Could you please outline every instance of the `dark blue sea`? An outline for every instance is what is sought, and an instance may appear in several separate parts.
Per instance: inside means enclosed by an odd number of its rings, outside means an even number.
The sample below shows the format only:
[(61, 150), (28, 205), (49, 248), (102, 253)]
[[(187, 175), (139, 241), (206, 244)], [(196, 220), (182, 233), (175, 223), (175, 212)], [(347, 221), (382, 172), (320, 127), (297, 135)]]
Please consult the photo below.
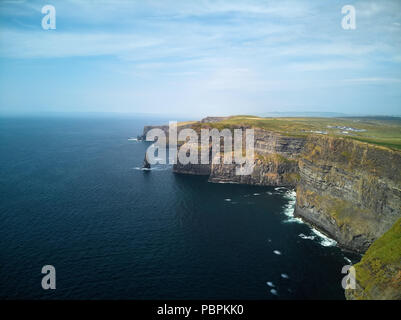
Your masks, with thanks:
[[(295, 199), (295, 191), (280, 188), (208, 183), (206, 177), (178, 175), (173, 173), (170, 165), (158, 165), (148, 172), (140, 170), (148, 143), (128, 139), (141, 133), (144, 125), (166, 123), (171, 119), (163, 119), (140, 117), (49, 117), (30, 117), (0, 118), (0, 298), (5, 299), (344, 299), (341, 283), (343, 266), (350, 263), (346, 259), (356, 260), (348, 253), (344, 252), (331, 241), (292, 216)], [(41, 269), (44, 265), (53, 265), (56, 269), (56, 290), (43, 290)]]

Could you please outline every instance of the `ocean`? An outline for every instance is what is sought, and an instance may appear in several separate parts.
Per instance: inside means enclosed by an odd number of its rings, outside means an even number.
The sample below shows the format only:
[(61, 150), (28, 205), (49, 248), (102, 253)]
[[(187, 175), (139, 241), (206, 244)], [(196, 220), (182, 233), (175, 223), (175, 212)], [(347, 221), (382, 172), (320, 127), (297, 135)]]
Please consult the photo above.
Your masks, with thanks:
[[(141, 134), (144, 125), (167, 123), (169, 119), (140, 117), (20, 117), (0, 118), (0, 235), (0, 298), (5, 299), (344, 299), (342, 266), (358, 261), (359, 257), (343, 251), (333, 241), (293, 216), (295, 191), (284, 188), (264, 187), (230, 184), (215, 184), (207, 182), (207, 177), (173, 174), (171, 165), (157, 165), (148, 172), (140, 169), (149, 143), (129, 139)], [(41, 271), (44, 265), (53, 265), (56, 270), (56, 290), (44, 290), (41, 285), (43, 275)]]

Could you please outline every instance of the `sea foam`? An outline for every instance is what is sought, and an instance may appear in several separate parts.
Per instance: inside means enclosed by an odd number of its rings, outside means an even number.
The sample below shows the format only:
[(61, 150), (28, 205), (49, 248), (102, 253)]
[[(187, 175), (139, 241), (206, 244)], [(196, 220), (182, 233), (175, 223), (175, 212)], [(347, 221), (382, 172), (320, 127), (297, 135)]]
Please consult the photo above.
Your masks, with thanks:
[(288, 202), (284, 207), (284, 214), (288, 217), (286, 221), (284, 222), (291, 223), (304, 223), (301, 219), (294, 216), (295, 207), (296, 201), (296, 194), (295, 190), (289, 190), (284, 194), (284, 198), (288, 200)]
[(277, 290), (273, 289), (270, 290), (271, 294), (275, 295), (279, 295), (278, 294)]
[[(295, 207), (296, 201), (296, 194), (295, 190), (289, 190), (284, 193), (284, 198), (288, 200), (288, 203), (284, 207), (284, 214), (288, 217), (284, 222), (291, 223), (298, 223), (302, 224), (304, 223), (301, 219), (294, 216)], [(328, 237), (319, 231), (314, 228), (310, 228), (315, 235), (315, 236), (312, 235), (308, 236), (302, 233), (298, 235), (303, 239), (315, 240), (317, 235), (318, 239), (319, 237), (319, 242), (322, 246), (327, 247), (334, 246), (338, 244), (335, 240)], [(277, 189), (279, 188), (274, 188)]]
[(313, 236), (306, 236), (306, 235), (302, 233), (298, 235), (300, 236), (298, 237), (302, 237), (300, 238), (307, 240), (305, 239), (309, 240), (313, 240), (317, 237)]
[(329, 247), (334, 246), (338, 243), (335, 240), (328, 237), (319, 231), (314, 228), (312, 228), (312, 232), (316, 234), (320, 239), (319, 243), (323, 246), (325, 247)]

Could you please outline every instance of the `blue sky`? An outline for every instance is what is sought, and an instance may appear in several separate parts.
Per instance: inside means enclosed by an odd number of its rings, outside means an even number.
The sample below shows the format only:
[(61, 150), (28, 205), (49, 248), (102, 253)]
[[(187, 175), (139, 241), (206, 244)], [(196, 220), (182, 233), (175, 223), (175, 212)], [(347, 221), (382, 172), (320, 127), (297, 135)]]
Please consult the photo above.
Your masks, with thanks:
[[(68, 112), (123, 112), (173, 114), (182, 114), (194, 116), (243, 114), (259, 114), (278, 111), (341, 112), (353, 114), (374, 114), (401, 115), (401, 1), (336, 1), (232, 1), (192, 1), (188, 0), (130, 1), (79, 1), (35, 1), (5, 0), (0, 2), (0, 113)], [(343, 30), (341, 8), (348, 3), (356, 8), (356, 30)], [(56, 9), (56, 30), (42, 30), (42, 6), (52, 4)]]

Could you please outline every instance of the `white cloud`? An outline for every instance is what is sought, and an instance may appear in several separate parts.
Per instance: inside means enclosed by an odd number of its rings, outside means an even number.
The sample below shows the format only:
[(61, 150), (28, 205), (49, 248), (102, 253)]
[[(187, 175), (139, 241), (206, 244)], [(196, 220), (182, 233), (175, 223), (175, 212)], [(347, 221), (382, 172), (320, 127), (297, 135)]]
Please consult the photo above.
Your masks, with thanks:
[(318, 60), (320, 61), (310, 62), (296, 63), (292, 63), (288, 65), (288, 69), (295, 71), (301, 72), (308, 71), (316, 71), (337, 70), (342, 70), (346, 69), (347, 70), (358, 69), (363, 68), (364, 64), (362, 62), (356, 61), (340, 60), (324, 61)]
[(385, 11), (386, 7), (384, 4), (384, 7), (381, 3), (369, 1), (362, 1), (364, 2), (359, 2), (356, 8), (357, 8), (357, 15), (360, 16), (371, 17)]
[(359, 78), (349, 79), (345, 79), (344, 82), (356, 84), (380, 84), (397, 83), (401, 83), (401, 79), (399, 78), (393, 78), (373, 77), (369, 77), (367, 78)]
[(117, 55), (142, 48), (147, 48), (162, 44), (162, 41), (158, 39), (147, 39), (135, 35), (106, 33), (70, 33), (54, 31), (20, 32), (22, 31), (2, 31), (0, 35), (0, 55), (4, 57), (13, 58), (46, 58), (63, 57), (86, 56)]
[(341, 41), (332, 41), (329, 43), (321, 41), (321, 42), (308, 45), (292, 45), (284, 47), (280, 52), (281, 55), (309, 56), (315, 56), (319, 55), (324, 56), (360, 56), (365, 55), (379, 51), (382, 51), (388, 48), (385, 44), (378, 43), (370, 45), (361, 44), (349, 42), (348, 43)]
[(216, 70), (206, 78), (202, 85), (206, 90), (229, 91), (233, 90), (242, 91), (253, 92), (274, 90), (279, 89), (282, 85), (282, 81), (273, 79), (273, 74), (266, 78), (267, 76), (248, 68), (233, 67), (231, 68), (223, 68)]

